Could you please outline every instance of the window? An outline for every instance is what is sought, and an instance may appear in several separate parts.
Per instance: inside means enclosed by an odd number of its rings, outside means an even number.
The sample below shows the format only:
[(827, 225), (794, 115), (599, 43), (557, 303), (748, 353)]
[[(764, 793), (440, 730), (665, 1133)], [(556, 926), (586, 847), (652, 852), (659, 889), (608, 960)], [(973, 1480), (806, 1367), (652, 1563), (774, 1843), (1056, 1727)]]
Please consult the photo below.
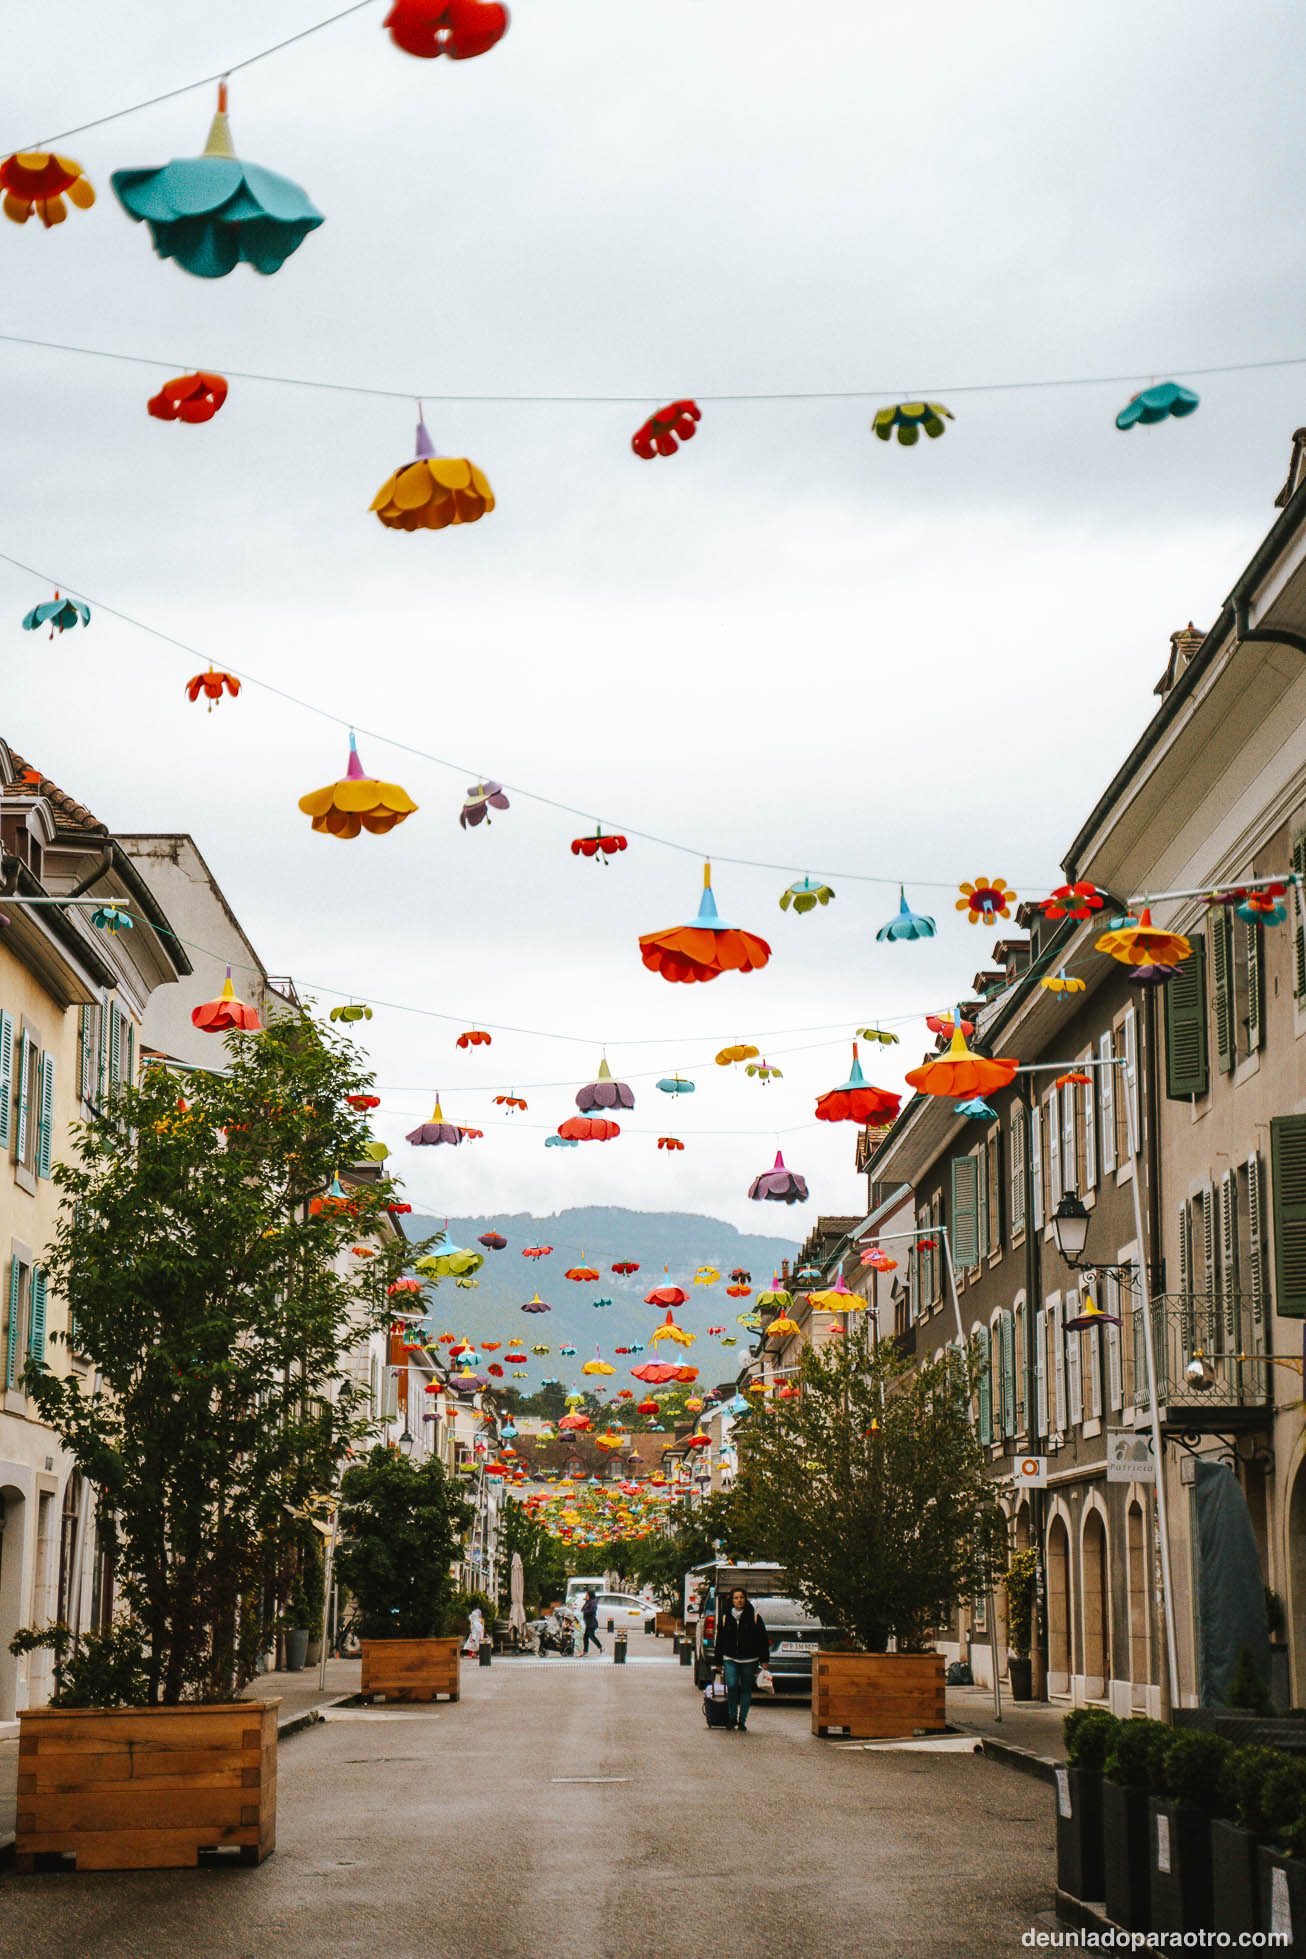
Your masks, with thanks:
[(1126, 1316), (1122, 1309), (1122, 1290), (1118, 1273), (1109, 1272), (1102, 1275), (1100, 1305), (1104, 1312), (1121, 1319), (1121, 1325), (1107, 1324), (1103, 1332), (1106, 1344), (1106, 1380), (1108, 1409), (1113, 1414), (1118, 1414), (1124, 1404), (1123, 1349), (1122, 1334)]
[(1096, 1072), (1092, 1067), (1093, 1054), (1091, 1046), (1081, 1058), (1085, 1065), (1082, 1071), (1090, 1078), (1076, 1090), (1080, 1106), (1081, 1176), (1080, 1190), (1085, 1192), (1095, 1188), (1098, 1180), (1097, 1156)]
[(942, 1218), (943, 1204), (941, 1191), (935, 1191), (931, 1200), (929, 1222), (934, 1243), (930, 1256), (930, 1298), (932, 1306), (940, 1304), (943, 1296), (943, 1259)]
[(1064, 1190), (1079, 1193), (1083, 1188), (1080, 1178), (1080, 1143), (1077, 1106), (1078, 1090), (1073, 1083), (1064, 1083), (1060, 1091), (1062, 1186)]
[(1011, 1107), (1008, 1150), (1010, 1177), (1009, 1215), (1013, 1236), (1023, 1231), (1026, 1214), (1026, 1130), (1025, 1111), (1022, 1104), (1014, 1102)]
[(46, 1317), (47, 1285), (45, 1272), (14, 1251), (10, 1258), (4, 1333), (4, 1385), (7, 1390), (15, 1387), (27, 1360), (44, 1361), (46, 1354)]
[(1259, 1153), (1253, 1153), (1239, 1170), (1240, 1186), (1244, 1199), (1239, 1211), (1239, 1268), (1247, 1298), (1250, 1322), (1248, 1337), (1257, 1350), (1264, 1350), (1266, 1309), (1265, 1208), (1265, 1181), (1262, 1160)]
[(1185, 1099), (1209, 1092), (1209, 1070), (1204, 937), (1197, 933), (1189, 936), (1193, 955), (1179, 966), (1174, 978), (1164, 987), (1166, 1070), (1166, 1094), (1169, 1099)]
[(1111, 1052), (1117, 1063), (1123, 1062), (1123, 1067), (1117, 1066), (1111, 1071), (1115, 1077), (1114, 1090), (1114, 1162), (1122, 1167), (1130, 1162), (1129, 1132), (1131, 1115), (1135, 1137), (1140, 1137), (1139, 1118), (1137, 1051), (1137, 1026), (1134, 1007), (1126, 1008), (1113, 1027)]
[[(1063, 1350), (1067, 1377), (1069, 1422), (1073, 1426), (1078, 1426), (1084, 1420), (1084, 1408), (1082, 1366), (1082, 1334), (1076, 1331), (1065, 1336), (1063, 1317), (1061, 1326)], [(1065, 1300), (1070, 1313), (1063, 1316), (1070, 1317), (1078, 1310), (1080, 1302), (1076, 1293), (1070, 1293)], [(1064, 1314), (1064, 1309), (1059, 1309), (1059, 1314)]]
[(1306, 1116), (1275, 1117), (1271, 1122), (1271, 1167), (1275, 1286), (1274, 1310), (1284, 1317), (1306, 1317)]
[(54, 1056), (42, 1050), (36, 1032), (25, 1024), (15, 1045), (10, 1017), (0, 1016), (5, 1024), (0, 1027), (0, 1087), (4, 1092), (5, 1120), (2, 1133), (7, 1142), (11, 1128), (14, 1160), (21, 1181), (31, 1187), (36, 1178), (50, 1177), (52, 1166), (55, 1080)]
[(1014, 1434), (1019, 1435), (1027, 1433), (1026, 1386), (1026, 1374), (1028, 1362), (1027, 1343), (1027, 1315), (1024, 1300), (1019, 1298), (1013, 1310), (1015, 1383), (1015, 1421)]

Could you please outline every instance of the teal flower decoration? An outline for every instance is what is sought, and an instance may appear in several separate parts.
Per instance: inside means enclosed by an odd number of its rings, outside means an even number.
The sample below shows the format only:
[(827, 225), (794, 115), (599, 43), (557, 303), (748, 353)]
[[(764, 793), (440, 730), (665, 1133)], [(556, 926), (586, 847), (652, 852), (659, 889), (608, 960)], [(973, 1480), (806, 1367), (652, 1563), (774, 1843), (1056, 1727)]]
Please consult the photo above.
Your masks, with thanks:
[(1199, 405), (1200, 398), (1198, 394), (1172, 381), (1168, 381), (1140, 391), (1114, 419), (1117, 430), (1126, 431), (1139, 423), (1153, 424), (1170, 417), (1182, 417), (1193, 413)]
[(974, 1119), (996, 1120), (998, 1112), (980, 1096), (965, 1099), (954, 1104), (955, 1114)]
[(914, 913), (906, 901), (904, 889), (901, 885), (899, 913), (876, 932), (877, 942), (893, 942), (932, 938), (935, 934), (935, 921), (930, 917)]
[(111, 176), (112, 189), (130, 218), (147, 223), (158, 256), (173, 259), (194, 276), (211, 279), (225, 277), (242, 261), (261, 274), (272, 275), (324, 219), (298, 185), (258, 165), (245, 162), (235, 155), (226, 112), (226, 84), (219, 87), (219, 106), (202, 156), (176, 159), (160, 167), (119, 169)]
[(90, 607), (81, 602), (63, 597), (56, 591), (53, 599), (36, 605), (22, 619), (23, 630), (34, 631), (48, 623), (51, 637), (77, 625), (88, 626), (90, 618)]
[(95, 908), (91, 914), (92, 924), (116, 937), (120, 932), (132, 930), (134, 922), (130, 914), (120, 907), (110, 903)]

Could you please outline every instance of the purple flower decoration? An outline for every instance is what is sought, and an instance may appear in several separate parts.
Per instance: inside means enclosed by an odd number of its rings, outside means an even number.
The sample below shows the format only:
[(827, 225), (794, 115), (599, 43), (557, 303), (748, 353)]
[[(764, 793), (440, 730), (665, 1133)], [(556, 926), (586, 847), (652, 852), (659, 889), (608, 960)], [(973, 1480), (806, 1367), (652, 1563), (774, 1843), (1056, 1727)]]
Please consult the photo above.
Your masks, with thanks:
[(489, 823), (489, 809), (506, 810), (511, 806), (501, 784), (488, 780), (468, 787), (460, 817), (460, 826), (466, 829), (476, 827), (483, 822)]
[(549, 1304), (542, 1301), (537, 1291), (530, 1302), (522, 1304), (521, 1309), (524, 1313), (535, 1314), (548, 1312), (552, 1309)]
[(428, 1121), (420, 1124), (405, 1137), (408, 1142), (416, 1146), (433, 1146), (442, 1144), (459, 1145), (463, 1139), (462, 1132), (459, 1127), (444, 1120), (439, 1099), (437, 1095), (432, 1118)]
[(582, 1087), (575, 1096), (576, 1107), (583, 1112), (618, 1108), (633, 1110), (635, 1106), (634, 1094), (627, 1084), (613, 1080), (605, 1058), (601, 1060), (596, 1079)]
[(781, 1201), (789, 1204), (806, 1201), (810, 1193), (804, 1177), (786, 1168), (782, 1153), (778, 1150), (773, 1168), (755, 1178), (749, 1188), (749, 1198), (758, 1201)]
[(1169, 983), (1180, 972), (1177, 965), (1163, 963), (1144, 963), (1130, 968), (1125, 977), (1131, 985), (1142, 987), (1160, 987)]

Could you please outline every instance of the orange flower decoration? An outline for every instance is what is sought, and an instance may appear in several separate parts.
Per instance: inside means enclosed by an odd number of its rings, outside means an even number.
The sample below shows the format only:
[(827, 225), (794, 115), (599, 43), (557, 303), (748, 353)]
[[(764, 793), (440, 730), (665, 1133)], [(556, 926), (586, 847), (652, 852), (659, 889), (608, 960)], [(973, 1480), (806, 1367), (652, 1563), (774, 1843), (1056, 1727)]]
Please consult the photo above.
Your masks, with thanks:
[(617, 1123), (605, 1117), (586, 1115), (578, 1115), (567, 1119), (559, 1126), (556, 1133), (565, 1140), (578, 1141), (598, 1140), (605, 1141), (613, 1139), (621, 1133)]
[(192, 677), (186, 684), (185, 690), (191, 703), (196, 702), (202, 692), (207, 697), (208, 711), (212, 711), (213, 705), (221, 700), (224, 691), (233, 698), (239, 695), (241, 685), (240, 680), (231, 674), (211, 668)]
[(1075, 1085), (1088, 1086), (1092, 1084), (1092, 1077), (1089, 1073), (1082, 1071), (1071, 1071), (1057, 1076), (1053, 1085), (1058, 1089), (1066, 1086)]
[(486, 1046), (492, 1045), (492, 1037), (487, 1031), (472, 1029), (464, 1032), (457, 1039), (456, 1044), (459, 1049), (465, 1050), (471, 1047)]
[(228, 383), (222, 375), (205, 371), (198, 371), (169, 380), (147, 404), (147, 410), (151, 418), (197, 424), (212, 420), (224, 404), (228, 393)]
[(497, 1095), (493, 1097), (493, 1101), (496, 1106), (505, 1106), (510, 1112), (525, 1111), (528, 1106), (526, 1101), (513, 1095)]
[(1015, 1076), (1019, 1063), (1017, 1058), (989, 1058), (975, 1054), (967, 1046), (959, 1025), (954, 1031), (949, 1048), (944, 1055), (926, 1062), (906, 1075), (907, 1082), (921, 1093), (964, 1098), (1006, 1087)]
[(231, 967), (227, 966), (223, 988), (217, 998), (200, 1004), (191, 1012), (192, 1023), (198, 1030), (219, 1034), (235, 1031), (257, 1032), (262, 1028), (257, 1009), (237, 998), (233, 987)]
[(1134, 966), (1158, 964), (1174, 965), (1191, 956), (1192, 946), (1186, 937), (1153, 926), (1149, 908), (1144, 908), (1139, 919), (1111, 929), (1096, 941), (1095, 950), (1108, 954), (1120, 962)]
[(688, 923), (640, 937), (641, 956), (645, 966), (668, 981), (682, 983), (709, 982), (725, 971), (747, 972), (761, 969), (770, 961), (770, 945), (758, 936), (723, 922), (719, 917), (712, 888), (710, 864), (705, 864), (702, 896), (697, 916)]
[(3, 207), (5, 215), (13, 222), (24, 225), (34, 213), (46, 229), (65, 221), (67, 214), (64, 198), (80, 209), (88, 209), (95, 203), (95, 192), (78, 162), (54, 152), (38, 152), (14, 153), (0, 162), (0, 187), (5, 193)]
[(852, 1064), (849, 1078), (845, 1083), (818, 1097), (815, 1108), (816, 1119), (827, 1121), (851, 1120), (863, 1125), (882, 1126), (897, 1118), (901, 1097), (895, 1093), (883, 1090), (866, 1083), (859, 1062), (858, 1045), (855, 1041), (852, 1045)]
[(671, 1152), (683, 1151), (685, 1147), (680, 1139), (670, 1136), (658, 1137), (657, 1148)]
[(371, 834), (386, 834), (418, 808), (402, 787), (366, 776), (357, 752), (355, 736), (351, 731), (349, 760), (345, 777), (299, 798), (299, 808), (311, 817), (313, 830), (344, 839), (356, 838), (364, 828)]
[(956, 909), (967, 912), (969, 922), (991, 924), (999, 917), (1006, 919), (1010, 917), (1010, 907), (1017, 899), (1016, 891), (1008, 889), (1004, 878), (988, 879), (978, 877), (974, 882), (963, 882), (959, 888), (962, 894), (956, 905)]
[(395, 472), (381, 488), (371, 506), (384, 526), (411, 532), (419, 528), (436, 529), (474, 522), (495, 508), (495, 499), (487, 478), (467, 458), (439, 457), (423, 420), (418, 423), (415, 458)]

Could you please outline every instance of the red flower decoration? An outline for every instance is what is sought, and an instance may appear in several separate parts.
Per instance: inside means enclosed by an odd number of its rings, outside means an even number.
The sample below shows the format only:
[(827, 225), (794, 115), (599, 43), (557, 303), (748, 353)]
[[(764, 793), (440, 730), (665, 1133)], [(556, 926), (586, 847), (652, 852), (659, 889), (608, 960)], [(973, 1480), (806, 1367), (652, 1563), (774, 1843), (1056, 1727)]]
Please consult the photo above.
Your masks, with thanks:
[(487, 1031), (472, 1029), (464, 1032), (457, 1037), (456, 1044), (459, 1049), (465, 1050), (469, 1048), (492, 1045), (492, 1037)]
[(566, 1120), (559, 1126), (556, 1133), (565, 1140), (584, 1141), (594, 1140), (605, 1141), (613, 1139), (621, 1133), (618, 1123), (605, 1117), (590, 1115), (577, 1115)]
[(601, 828), (596, 828), (595, 833), (591, 836), (573, 839), (570, 846), (572, 854), (591, 859), (597, 857), (604, 863), (609, 855), (625, 851), (628, 847), (627, 838), (622, 834), (602, 832)]
[(645, 1304), (668, 1309), (685, 1304), (687, 1299), (685, 1292), (677, 1286), (670, 1284), (653, 1288), (645, 1298)]
[(639, 1263), (635, 1261), (621, 1260), (613, 1264), (611, 1269), (614, 1274), (628, 1276), (639, 1270)]
[(865, 1082), (858, 1056), (858, 1044), (853, 1042), (851, 1074), (845, 1083), (819, 1097), (815, 1109), (817, 1119), (825, 1121), (854, 1121), (860, 1124), (880, 1125), (897, 1118), (901, 1099), (898, 1094), (877, 1088)]
[(220, 701), (224, 692), (234, 698), (239, 694), (241, 684), (238, 678), (228, 673), (211, 668), (193, 676), (186, 684), (185, 690), (191, 703), (196, 702), (201, 692), (206, 696), (210, 712), (213, 704)]
[(670, 1152), (683, 1151), (685, 1146), (681, 1140), (670, 1136), (658, 1137), (657, 1145), (658, 1149)]
[(633, 452), (642, 459), (653, 459), (655, 455), (669, 456), (676, 453), (680, 442), (692, 439), (702, 414), (694, 400), (684, 399), (672, 403), (655, 412), (636, 432), (632, 439)]
[(1088, 919), (1094, 911), (1102, 909), (1105, 897), (1092, 882), (1077, 882), (1056, 887), (1047, 898), (1039, 901), (1043, 916), (1050, 921), (1068, 917), (1077, 920)]
[(751, 972), (765, 967), (770, 957), (770, 944), (751, 932), (724, 923), (719, 916), (711, 883), (710, 865), (705, 865), (703, 889), (698, 914), (687, 923), (639, 937), (641, 957), (645, 967), (669, 981), (682, 983), (709, 982), (725, 971)]
[(488, 1365), (487, 1371), (491, 1376), (502, 1377), (504, 1373), (504, 1369), (502, 1365), (496, 1362), (493, 1362)]
[(481, 1129), (459, 1124), (460, 1135), (466, 1140), (474, 1140), (483, 1139), (484, 1133)]
[(234, 1031), (260, 1032), (261, 1024), (257, 1009), (235, 997), (230, 968), (228, 966), (223, 989), (217, 998), (200, 1004), (191, 1012), (192, 1023), (198, 1030), (218, 1034)]
[(410, 1203), (402, 1202), (389, 1202), (386, 1207), (387, 1211), (392, 1215), (408, 1214), (412, 1212), (413, 1207)]
[(228, 391), (228, 383), (220, 374), (201, 371), (169, 380), (147, 404), (148, 412), (153, 419), (200, 423), (210, 421), (224, 405)]
[(727, 1296), (737, 1298), (750, 1296), (752, 1289), (749, 1285), (731, 1285), (726, 1288)]
[(396, 0), (384, 23), (396, 47), (420, 59), (432, 59), (443, 55), (452, 60), (471, 59), (488, 51), (504, 36), (509, 24), (509, 9), (495, 0)]
[(380, 1099), (377, 1095), (359, 1093), (359, 1094), (349, 1095), (346, 1099), (350, 1106), (359, 1111), (366, 1111), (374, 1109), (380, 1106)]
[[(957, 1024), (955, 1016), (949, 1013), (926, 1015), (926, 1026), (934, 1033), (950, 1039)], [(975, 1031), (974, 1023), (963, 1018), (959, 1023), (963, 1036), (968, 1039)]]
[(513, 1095), (496, 1095), (493, 1099), (495, 1106), (505, 1106), (511, 1112), (526, 1111), (528, 1106), (526, 1101)]
[(552, 1254), (553, 1249), (552, 1245), (539, 1245), (522, 1249), (522, 1256), (535, 1260)]

